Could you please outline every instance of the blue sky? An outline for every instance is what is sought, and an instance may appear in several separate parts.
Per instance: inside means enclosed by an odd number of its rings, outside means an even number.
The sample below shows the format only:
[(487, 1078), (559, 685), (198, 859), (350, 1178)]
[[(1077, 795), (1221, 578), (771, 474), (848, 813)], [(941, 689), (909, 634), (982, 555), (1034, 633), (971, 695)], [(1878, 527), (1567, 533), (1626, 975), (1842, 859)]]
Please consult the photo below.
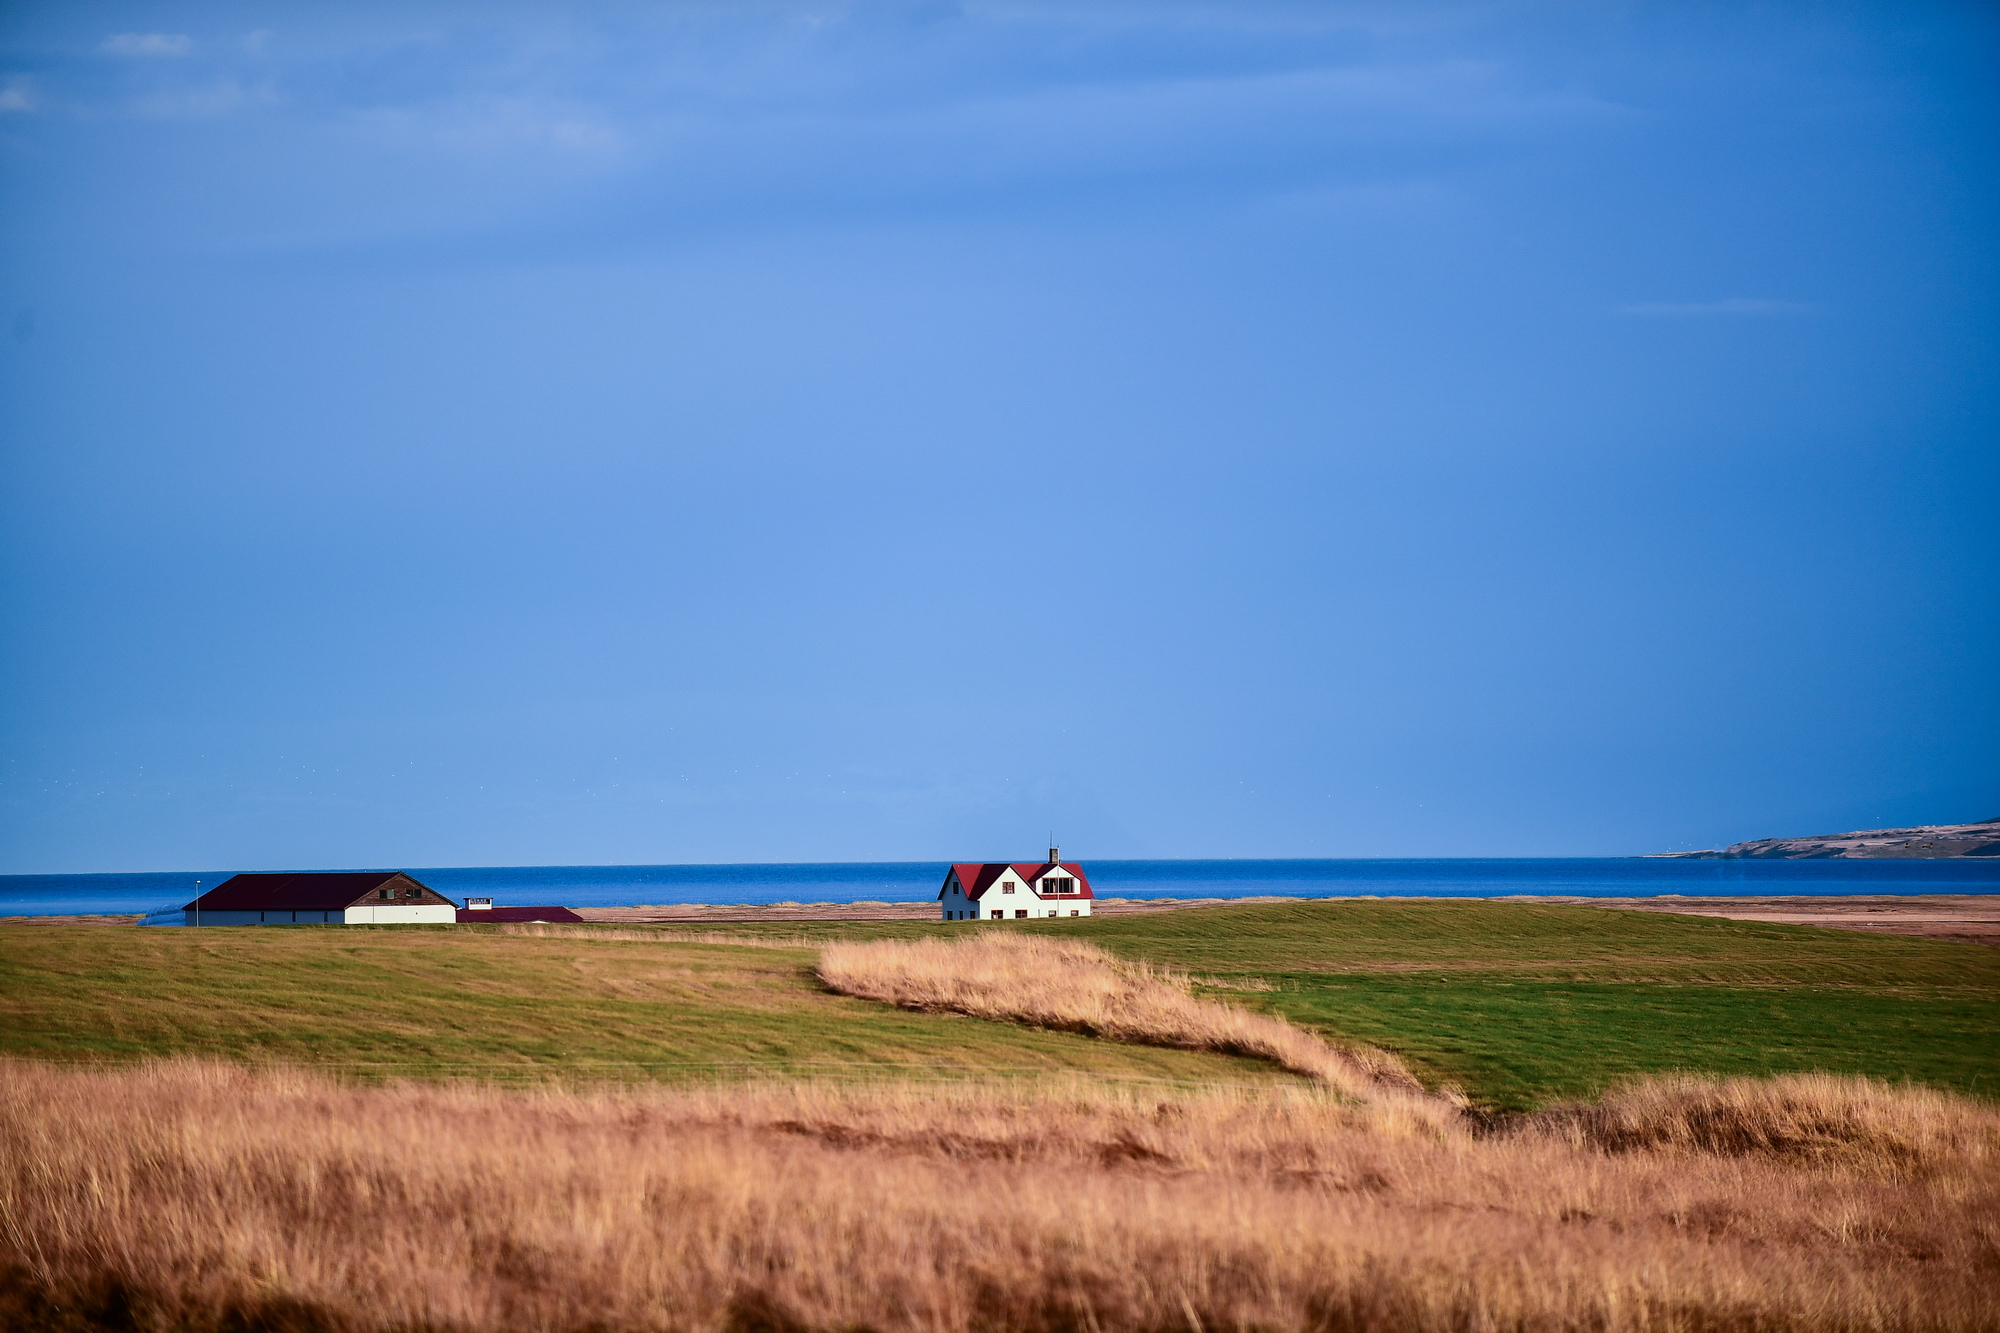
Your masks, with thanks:
[(1996, 14), (1973, 4), (414, 4), (16, 3), (0, 12), (0, 871), (967, 858), (1031, 854), (1051, 830), (1079, 857), (1622, 854), (2000, 812), (1995, 433)]

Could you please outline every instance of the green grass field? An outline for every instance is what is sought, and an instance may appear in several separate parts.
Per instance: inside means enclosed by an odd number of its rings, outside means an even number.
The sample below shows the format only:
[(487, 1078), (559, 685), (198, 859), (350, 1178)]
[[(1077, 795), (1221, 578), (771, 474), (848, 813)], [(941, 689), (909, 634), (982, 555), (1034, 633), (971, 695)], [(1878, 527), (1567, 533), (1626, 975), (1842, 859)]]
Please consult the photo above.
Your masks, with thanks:
[[(1394, 1049), (1427, 1081), (1457, 1083), (1482, 1105), (1513, 1110), (1594, 1094), (1623, 1077), (1680, 1070), (1746, 1075), (1815, 1070), (1908, 1079), (2000, 1098), (2000, 951), (1973, 945), (1827, 929), (1597, 908), (1469, 901), (1333, 902), (1206, 907), (1138, 916), (1006, 925), (1091, 939), (1125, 956), (1167, 964), (1223, 981), (1253, 979), (1274, 986), (1271, 992), (1216, 991), (1222, 999), (1274, 1011), (1322, 1033)], [(813, 935), (915, 936), (963, 928), (928, 924), (808, 927)]]
[[(183, 931), (106, 926), (0, 925), (0, 1053), (59, 1059), (120, 1059), (175, 1052), (315, 1064), (363, 1075), (705, 1078), (800, 1072), (832, 1074), (1055, 1072), (1177, 1079), (1279, 1077), (1246, 1060), (1130, 1047), (967, 1019), (905, 1013), (826, 993), (811, 976), (812, 949), (500, 935), (485, 928), (279, 928)], [(1620, 1077), (1678, 1069), (1742, 1074), (1817, 1069), (1923, 1082), (2000, 1097), (2000, 951), (1975, 946), (1832, 930), (1576, 907), (1483, 902), (1335, 902), (1193, 908), (1153, 915), (974, 927), (934, 922), (715, 927), (716, 934), (815, 939), (909, 937), (996, 928), (1069, 934), (1218, 981), (1269, 984), (1270, 990), (1217, 989), (1230, 1002), (1269, 1009), (1327, 1034), (1395, 1049), (1427, 1080), (1456, 1082), (1483, 1105), (1514, 1110), (1595, 1093)]]
[(476, 927), (308, 927), (158, 930), (133, 927), (0, 924), (0, 1054), (63, 1060), (116, 1060), (175, 1054), (312, 1065), (359, 1077), (431, 1077), (700, 1080), (783, 1074), (823, 1077), (1050, 1073), (1069, 1070), (1124, 1077), (1239, 1081), (1288, 1078), (1253, 1060), (1141, 1048), (960, 1018), (916, 1014), (829, 993), (812, 977), (813, 949), (506, 935)]

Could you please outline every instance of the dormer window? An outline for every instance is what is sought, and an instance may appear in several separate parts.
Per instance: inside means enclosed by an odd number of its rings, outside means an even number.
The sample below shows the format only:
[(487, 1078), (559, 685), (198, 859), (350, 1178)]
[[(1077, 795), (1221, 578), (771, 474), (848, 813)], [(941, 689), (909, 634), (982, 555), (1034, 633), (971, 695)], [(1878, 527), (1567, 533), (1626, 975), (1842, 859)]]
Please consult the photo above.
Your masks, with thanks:
[(1043, 892), (1049, 894), (1067, 894), (1076, 892), (1076, 880), (1066, 877), (1052, 876), (1043, 880)]

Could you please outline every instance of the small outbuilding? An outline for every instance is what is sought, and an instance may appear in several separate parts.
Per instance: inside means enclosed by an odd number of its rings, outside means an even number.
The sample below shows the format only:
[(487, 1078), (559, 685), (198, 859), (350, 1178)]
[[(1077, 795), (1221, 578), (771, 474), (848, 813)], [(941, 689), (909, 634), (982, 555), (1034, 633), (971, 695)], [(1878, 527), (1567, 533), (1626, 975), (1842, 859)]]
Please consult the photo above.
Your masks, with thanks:
[(950, 865), (938, 896), (943, 920), (984, 920), (1090, 916), (1094, 894), (1080, 864), (1060, 862), (1059, 849), (1052, 847), (1044, 863), (961, 863)]
[(458, 918), (458, 904), (401, 872), (239, 873), (184, 906), (186, 925), (215, 926), (287, 924), (365, 924), (454, 923)]
[(502, 922), (525, 923), (558, 923), (581, 922), (586, 920), (569, 908), (558, 906), (495, 906), (491, 898), (469, 897), (464, 908), (459, 910), (456, 918), (459, 923), (483, 923)]

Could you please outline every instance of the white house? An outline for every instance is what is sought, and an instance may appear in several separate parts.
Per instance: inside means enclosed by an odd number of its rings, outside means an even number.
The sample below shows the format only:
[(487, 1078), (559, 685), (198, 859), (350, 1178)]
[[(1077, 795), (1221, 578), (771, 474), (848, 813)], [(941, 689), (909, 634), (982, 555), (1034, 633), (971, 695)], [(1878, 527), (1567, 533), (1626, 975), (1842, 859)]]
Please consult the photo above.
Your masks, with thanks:
[(456, 923), (458, 904), (402, 872), (370, 872), (237, 874), (189, 903), (183, 908), (186, 925), (219, 926), (286, 924), (341, 924)]
[(943, 920), (987, 920), (1090, 916), (1094, 895), (1080, 864), (1060, 862), (1058, 848), (1050, 848), (1047, 861), (1040, 863), (960, 863), (950, 866), (938, 896)]

